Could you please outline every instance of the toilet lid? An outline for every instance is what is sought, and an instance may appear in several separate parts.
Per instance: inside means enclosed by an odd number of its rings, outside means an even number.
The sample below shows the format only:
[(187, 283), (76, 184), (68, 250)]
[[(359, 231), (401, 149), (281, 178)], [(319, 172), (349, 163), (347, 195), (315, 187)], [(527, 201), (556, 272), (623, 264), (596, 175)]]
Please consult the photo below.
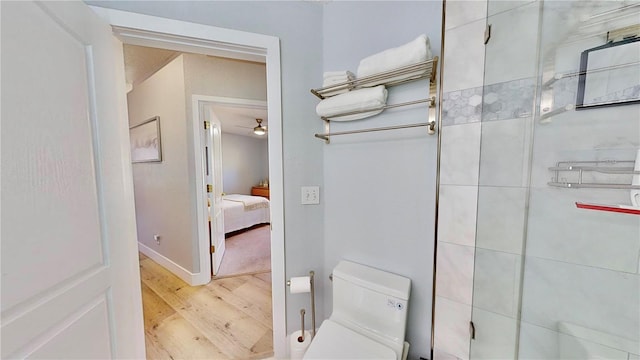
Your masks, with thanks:
[(392, 349), (373, 340), (341, 325), (331, 320), (325, 320), (320, 327), (317, 333), (306, 352), (303, 359), (390, 359), (397, 360), (396, 354)]

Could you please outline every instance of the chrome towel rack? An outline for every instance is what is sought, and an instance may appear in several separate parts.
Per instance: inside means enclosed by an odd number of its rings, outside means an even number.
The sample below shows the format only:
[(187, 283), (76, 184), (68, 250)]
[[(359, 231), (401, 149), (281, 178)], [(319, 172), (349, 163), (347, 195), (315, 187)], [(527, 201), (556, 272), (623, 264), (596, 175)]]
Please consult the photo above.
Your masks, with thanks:
[[(436, 133), (435, 109), (436, 103), (436, 75), (437, 71), (438, 57), (436, 56), (429, 60), (388, 71), (372, 75), (317, 89), (311, 89), (311, 93), (324, 100), (326, 94), (338, 90), (360, 88), (379, 85), (392, 86), (427, 78), (429, 79), (428, 93), (430, 97), (417, 100), (383, 106), (377, 109), (357, 110), (342, 113), (327, 117), (323, 116), (320, 118), (324, 121), (325, 127), (325, 133), (315, 133), (314, 137), (324, 140), (327, 144), (330, 143), (330, 137), (334, 136), (411, 128), (422, 127), (428, 127), (427, 133), (431, 135)], [(406, 124), (402, 125), (334, 132), (330, 131), (331, 120), (343, 116), (353, 115), (407, 106), (422, 104), (423, 103), (429, 103), (428, 121), (423, 123)], [(395, 79), (399, 76), (405, 76), (412, 75), (407, 79)]]
[[(383, 84), (388, 87), (397, 85), (427, 77), (427, 75), (432, 83), (435, 79), (437, 64), (439, 59), (437, 56), (425, 61), (402, 67), (388, 71), (375, 74), (324, 87), (310, 90), (312, 94), (323, 100), (326, 94), (339, 90), (367, 87)], [(411, 79), (391, 80), (396, 77), (401, 76), (416, 73)]]
[(429, 98), (412, 101), (395, 104), (390, 105), (386, 105), (377, 109), (358, 110), (342, 113), (338, 115), (328, 117), (324, 116), (321, 117), (322, 120), (332, 120), (330, 119), (343, 116), (352, 115), (371, 112), (380, 110), (384, 110), (394, 108), (419, 104), (429, 102), (431, 107), (435, 106), (435, 98), (433, 96)]
[[(584, 182), (584, 175), (587, 173), (596, 173), (612, 175), (640, 175), (640, 171), (634, 171), (634, 160), (600, 160), (598, 161), (563, 161), (559, 162), (553, 167), (549, 167), (549, 170), (555, 172), (552, 181), (548, 182), (549, 186), (574, 189), (583, 188), (618, 189), (640, 189), (640, 185), (633, 185), (629, 183)], [(561, 177), (562, 173), (569, 173), (573, 181), (569, 181), (566, 177)]]
[(384, 127), (363, 129), (359, 130), (346, 131), (329, 133), (317, 134), (313, 135), (316, 137), (328, 141), (331, 136), (335, 136), (353, 134), (362, 133), (391, 130), (412, 128), (421, 127), (428, 127), (428, 134), (435, 134), (435, 128), (436, 124), (434, 120), (431, 121), (427, 123), (408, 124), (404, 125)]

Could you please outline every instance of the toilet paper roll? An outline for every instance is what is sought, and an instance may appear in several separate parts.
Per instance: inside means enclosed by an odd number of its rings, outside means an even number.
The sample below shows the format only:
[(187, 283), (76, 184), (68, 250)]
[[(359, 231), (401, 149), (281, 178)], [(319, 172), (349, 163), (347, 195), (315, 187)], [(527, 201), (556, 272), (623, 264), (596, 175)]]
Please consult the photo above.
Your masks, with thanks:
[(295, 360), (302, 359), (305, 353), (311, 342), (312, 337), (310, 331), (304, 331), (304, 341), (300, 342), (299, 339), (302, 333), (299, 329), (290, 335), (290, 359)]
[(309, 275), (304, 277), (294, 277), (290, 279), (290, 291), (292, 294), (301, 293), (306, 293), (310, 292), (310, 279)]
[[(640, 190), (634, 189), (632, 189), (630, 194), (631, 200), (632, 205), (636, 207), (640, 207)], [(640, 171), (640, 149), (638, 149), (637, 152), (635, 162), (634, 171)], [(633, 175), (632, 181), (632, 185), (640, 185), (640, 175)]]

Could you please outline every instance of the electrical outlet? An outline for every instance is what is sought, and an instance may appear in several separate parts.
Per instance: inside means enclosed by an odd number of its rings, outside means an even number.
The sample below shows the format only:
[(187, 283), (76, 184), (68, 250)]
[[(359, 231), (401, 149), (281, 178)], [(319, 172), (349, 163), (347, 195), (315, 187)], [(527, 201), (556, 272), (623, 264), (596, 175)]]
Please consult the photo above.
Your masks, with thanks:
[(153, 237), (157, 244), (160, 245), (160, 235), (156, 234), (154, 234)]
[(305, 205), (312, 204), (318, 204), (320, 203), (319, 192), (319, 187), (317, 186), (303, 186), (301, 189), (301, 204)]

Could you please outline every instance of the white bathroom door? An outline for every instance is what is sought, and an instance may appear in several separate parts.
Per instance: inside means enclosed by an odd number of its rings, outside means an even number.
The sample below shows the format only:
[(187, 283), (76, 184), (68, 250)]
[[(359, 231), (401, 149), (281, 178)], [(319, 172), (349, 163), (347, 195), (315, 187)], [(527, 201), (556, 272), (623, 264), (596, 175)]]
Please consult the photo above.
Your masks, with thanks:
[(205, 112), (207, 121), (209, 125), (205, 130), (205, 147), (207, 164), (205, 171), (207, 184), (212, 185), (211, 192), (207, 192), (209, 207), (209, 223), (210, 239), (213, 249), (211, 254), (212, 268), (213, 275), (216, 275), (219, 271), (226, 248), (224, 224), (224, 214), (222, 206), (223, 186), (222, 158), (221, 135), (221, 125), (219, 120), (215, 114), (209, 106), (204, 106), (207, 108)]
[(111, 28), (101, 20), (82, 2), (0, 2), (1, 23), (2, 130), (1, 139), (1, 224), (1, 358), (144, 358), (145, 352), (133, 196), (121, 43), (113, 36)]

